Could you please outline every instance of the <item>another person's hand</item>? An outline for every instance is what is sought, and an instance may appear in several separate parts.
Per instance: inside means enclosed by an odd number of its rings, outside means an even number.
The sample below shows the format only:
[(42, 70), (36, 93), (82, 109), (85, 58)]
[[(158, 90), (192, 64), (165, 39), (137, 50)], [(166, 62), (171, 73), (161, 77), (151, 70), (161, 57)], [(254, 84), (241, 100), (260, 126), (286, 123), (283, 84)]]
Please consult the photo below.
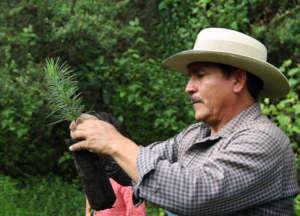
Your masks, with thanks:
[(86, 114), (82, 114), (78, 119), (70, 124), (70, 134), (72, 138), (80, 141), (70, 146), (70, 150), (73, 151), (85, 149), (99, 154), (113, 155), (115, 147), (118, 143), (122, 143), (122, 141), (126, 138), (117, 131), (115, 127), (108, 123), (104, 121), (100, 120), (96, 117), (92, 115)]

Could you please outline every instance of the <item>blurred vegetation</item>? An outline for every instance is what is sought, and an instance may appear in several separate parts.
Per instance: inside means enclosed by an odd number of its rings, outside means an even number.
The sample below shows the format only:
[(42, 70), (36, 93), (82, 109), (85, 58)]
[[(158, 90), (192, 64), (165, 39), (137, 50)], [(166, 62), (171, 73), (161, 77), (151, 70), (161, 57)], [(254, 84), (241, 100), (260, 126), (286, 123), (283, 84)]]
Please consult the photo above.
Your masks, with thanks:
[[(53, 125), (48, 124), (54, 120), (46, 117), (52, 112), (47, 105), (47, 95), (43, 69), (47, 57), (59, 57), (70, 65), (78, 78), (79, 89), (88, 108), (93, 110), (111, 112), (123, 123), (130, 138), (142, 145), (146, 145), (154, 141), (166, 139), (193, 122), (193, 111), (183, 90), (187, 79), (182, 75), (161, 67), (161, 60), (179, 51), (192, 48), (196, 36), (202, 28), (213, 26), (230, 28), (244, 32), (255, 37), (265, 44), (269, 51), (269, 62), (279, 67), (287, 77), (291, 86), (291, 92), (281, 101), (265, 100), (261, 102), (262, 109), (290, 138), (294, 149), (297, 166), (300, 172), (300, 102), (299, 98), (300, 86), (300, 5), (300, 0), (214, 0), (157, 0), (153, 1), (135, 0), (104, 0), (100, 1), (88, 0), (1, 0), (0, 6), (0, 167), (5, 175), (1, 177), (1, 184), (7, 185), (6, 196), (10, 197), (6, 210), (14, 207), (19, 198), (24, 199), (22, 215), (33, 215), (32, 201), (24, 197), (28, 191), (20, 190), (14, 182), (20, 179), (28, 179), (26, 183), (38, 194), (46, 193), (50, 194), (56, 184), (58, 192), (63, 187), (74, 197), (73, 190), (67, 188), (64, 181), (72, 185), (77, 177), (70, 154), (66, 150), (64, 139), (68, 137), (68, 121)], [(300, 196), (295, 199), (297, 215), (300, 215)], [(64, 208), (75, 208), (76, 204), (66, 203)], [(45, 181), (37, 181), (32, 175), (40, 176)], [(54, 177), (46, 177), (50, 174), (61, 177), (59, 181)], [(83, 204), (78, 203), (77, 210), (81, 211)], [(56, 201), (63, 205), (64, 197)], [(21, 215), (18, 211), (7, 215)], [(63, 211), (53, 215), (64, 215)], [(52, 215), (50, 210), (44, 215)], [(40, 190), (34, 187), (46, 187)], [(42, 203), (36, 197), (36, 203)], [(5, 200), (2, 196), (0, 205)], [(24, 195), (16, 195), (17, 191)]]
[(5, 216), (9, 216), (13, 215), (20, 216), (44, 216), (53, 215), (62, 216), (69, 215), (80, 216), (84, 215), (85, 209), (85, 198), (81, 191), (76, 187), (61, 180), (59, 177), (51, 175), (43, 176), (32, 176), (22, 181), (17, 180), (7, 176), (0, 174), (0, 186), (1, 190), (0, 197), (0, 215)]

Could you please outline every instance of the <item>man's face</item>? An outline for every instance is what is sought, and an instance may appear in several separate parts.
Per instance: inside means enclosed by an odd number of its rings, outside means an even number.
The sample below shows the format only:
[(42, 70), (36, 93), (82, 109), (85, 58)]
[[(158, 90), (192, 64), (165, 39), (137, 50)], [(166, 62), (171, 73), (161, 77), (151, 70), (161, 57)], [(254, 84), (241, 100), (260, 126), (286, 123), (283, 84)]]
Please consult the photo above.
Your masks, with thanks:
[(186, 86), (185, 92), (190, 94), (190, 99), (193, 104), (194, 112), (195, 119), (199, 121), (203, 121), (211, 126), (219, 124), (225, 117), (226, 113), (225, 109), (229, 103), (231, 103), (232, 98), (233, 79), (225, 77), (222, 73), (221, 69), (217, 66), (213, 64), (207, 63), (192, 63), (189, 68), (189, 72), (190, 78)]

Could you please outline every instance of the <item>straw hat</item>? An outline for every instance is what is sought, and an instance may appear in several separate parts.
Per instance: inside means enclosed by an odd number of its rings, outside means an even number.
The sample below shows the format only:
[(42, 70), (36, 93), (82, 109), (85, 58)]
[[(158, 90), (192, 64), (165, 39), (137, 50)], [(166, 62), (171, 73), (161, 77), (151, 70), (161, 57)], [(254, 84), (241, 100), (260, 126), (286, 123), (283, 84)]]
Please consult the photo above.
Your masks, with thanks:
[(196, 62), (212, 62), (230, 65), (247, 71), (259, 77), (264, 83), (263, 88), (260, 94), (260, 97), (269, 97), (274, 98), (283, 96), (289, 92), (289, 85), (285, 76), (274, 66), (267, 62), (267, 50), (265, 46), (257, 40), (240, 32), (222, 28), (207, 28), (200, 31), (197, 38), (193, 49), (180, 52), (170, 57), (163, 61), (163, 65), (171, 68), (183, 73), (188, 74), (188, 70), (187, 66), (191, 63)]

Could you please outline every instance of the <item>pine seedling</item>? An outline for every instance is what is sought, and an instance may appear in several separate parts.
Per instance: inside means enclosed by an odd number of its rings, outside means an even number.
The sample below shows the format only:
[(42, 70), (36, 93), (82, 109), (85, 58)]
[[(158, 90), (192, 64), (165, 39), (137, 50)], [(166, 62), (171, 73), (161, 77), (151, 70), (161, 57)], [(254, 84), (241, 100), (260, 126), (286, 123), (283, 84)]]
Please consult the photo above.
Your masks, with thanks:
[(73, 70), (65, 63), (61, 62), (59, 58), (55, 59), (47, 59), (44, 67), (46, 83), (47, 87), (48, 95), (49, 106), (52, 111), (49, 116), (53, 116), (56, 120), (53, 124), (66, 120), (70, 122), (71, 121), (78, 118), (82, 113), (85, 109), (85, 107), (82, 103), (82, 98), (78, 92), (77, 81), (74, 79), (76, 78)]
[[(66, 120), (70, 122), (78, 118), (85, 109), (85, 107), (81, 104), (82, 100), (78, 91), (77, 83), (72, 69), (64, 63), (61, 63), (60, 58), (56, 59), (47, 59), (44, 69), (47, 87), (49, 106), (52, 111), (50, 115), (55, 116), (56, 120), (53, 124)], [(84, 150), (73, 152), (74, 160), (79, 177), (83, 184), (89, 202), (92, 208), (96, 210), (101, 210), (111, 208), (116, 198), (112, 187), (107, 176), (103, 162), (98, 156), (97, 154)], [(70, 145), (78, 140), (69, 140), (66, 145)]]

